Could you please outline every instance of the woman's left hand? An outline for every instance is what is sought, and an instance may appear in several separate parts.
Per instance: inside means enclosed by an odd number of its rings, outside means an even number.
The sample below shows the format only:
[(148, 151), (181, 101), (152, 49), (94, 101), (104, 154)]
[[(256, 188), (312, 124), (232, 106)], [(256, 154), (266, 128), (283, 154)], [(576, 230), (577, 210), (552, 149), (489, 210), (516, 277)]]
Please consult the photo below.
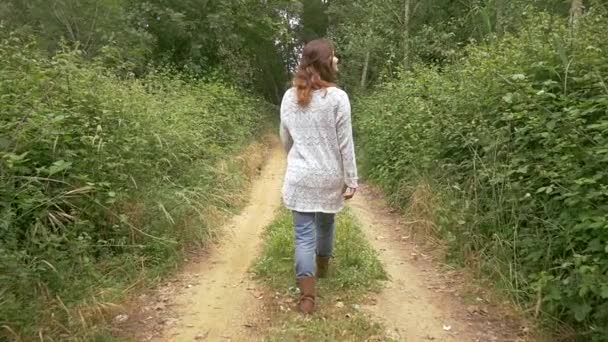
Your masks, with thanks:
[(355, 188), (353, 188), (347, 187), (343, 195), (345, 200), (347, 200), (352, 199), (355, 194), (357, 189)]

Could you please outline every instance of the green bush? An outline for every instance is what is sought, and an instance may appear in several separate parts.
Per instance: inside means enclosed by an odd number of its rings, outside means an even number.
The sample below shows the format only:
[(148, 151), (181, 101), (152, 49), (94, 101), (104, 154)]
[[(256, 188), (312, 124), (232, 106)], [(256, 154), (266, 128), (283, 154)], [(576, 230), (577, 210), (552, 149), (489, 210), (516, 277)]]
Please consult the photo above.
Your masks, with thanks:
[(238, 168), (217, 168), (220, 161), (239, 152), (262, 126), (270, 110), (264, 103), (223, 84), (180, 77), (170, 70), (153, 73), (142, 79), (121, 79), (101, 64), (83, 60), (77, 52), (64, 52), (50, 59), (38, 54), (33, 45), (15, 36), (8, 35), (0, 43), (0, 326), (4, 326), (0, 334), (12, 335), (10, 331), (23, 337), (69, 335), (82, 322), (70, 312), (88, 305), (100, 307), (117, 297), (145, 271), (152, 275), (175, 266), (182, 248), (189, 242), (202, 241), (209, 233), (209, 222), (205, 214), (212, 206), (230, 210), (236, 204), (232, 191), (244, 183)]
[(573, 32), (561, 20), (536, 13), (518, 34), (468, 48), (464, 59), (439, 70), (422, 66), (404, 75), (401, 80), (386, 84), (371, 95), (355, 103), (357, 133), (363, 157), (363, 168), (369, 178), (383, 187), (395, 204), (405, 205), (413, 186), (422, 179), (430, 179), (440, 197), (444, 198), (444, 207), (436, 210), (441, 231), (451, 238), (454, 255), (468, 255), (472, 252), (483, 257), (487, 271), (506, 278), (515, 298), (533, 309), (540, 297), (541, 312), (545, 317), (562, 321), (576, 327), (580, 336), (593, 336), (598, 340), (608, 335), (608, 42), (608, 19), (598, 14), (588, 15)]

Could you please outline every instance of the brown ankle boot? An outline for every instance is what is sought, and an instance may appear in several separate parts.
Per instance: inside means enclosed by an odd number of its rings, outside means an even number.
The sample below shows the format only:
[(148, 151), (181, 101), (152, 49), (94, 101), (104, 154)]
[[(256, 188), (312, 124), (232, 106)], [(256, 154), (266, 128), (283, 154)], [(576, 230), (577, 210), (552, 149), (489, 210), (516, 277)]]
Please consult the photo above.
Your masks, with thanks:
[(317, 278), (326, 278), (328, 273), (329, 264), (331, 257), (316, 256), (317, 272)]
[(306, 314), (310, 314), (314, 311), (315, 301), (315, 289), (316, 281), (315, 277), (306, 277), (298, 280), (298, 284), (300, 289), (301, 295), (299, 303), (299, 308), (302, 313)]

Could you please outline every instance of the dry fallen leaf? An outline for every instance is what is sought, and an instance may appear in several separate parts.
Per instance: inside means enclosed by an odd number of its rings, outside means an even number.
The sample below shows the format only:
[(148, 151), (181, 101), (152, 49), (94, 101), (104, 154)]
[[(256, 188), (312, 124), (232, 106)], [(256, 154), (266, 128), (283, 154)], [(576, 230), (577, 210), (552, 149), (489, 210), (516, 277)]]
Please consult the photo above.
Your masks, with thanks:
[(474, 305), (471, 305), (467, 307), (467, 311), (469, 315), (473, 315), (480, 312), (480, 310), (478, 306)]
[(125, 314), (119, 314), (114, 318), (114, 322), (118, 323), (122, 323), (127, 321), (129, 318), (129, 316)]
[(209, 332), (204, 333), (206, 334), (199, 334), (195, 336), (195, 340), (200, 341), (198, 340), (202, 340), (204, 339), (208, 336)]

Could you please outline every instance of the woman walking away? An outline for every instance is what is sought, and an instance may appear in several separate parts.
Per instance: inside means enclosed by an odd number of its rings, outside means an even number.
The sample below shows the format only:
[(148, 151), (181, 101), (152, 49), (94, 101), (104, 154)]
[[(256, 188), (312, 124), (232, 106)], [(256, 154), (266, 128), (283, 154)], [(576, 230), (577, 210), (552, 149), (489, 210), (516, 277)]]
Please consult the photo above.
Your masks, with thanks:
[(281, 106), (281, 140), (288, 154), (287, 167), (283, 189), (283, 199), (285, 206), (293, 212), (295, 240), (295, 272), (301, 294), (299, 309), (306, 314), (312, 313), (315, 305), (315, 293), (316, 277), (325, 277), (332, 255), (335, 224), (335, 215), (344, 207), (344, 200), (352, 198), (357, 188), (357, 171), (352, 133), (349, 97), (345, 92), (334, 85), (338, 60), (335, 56), (333, 47), (327, 40), (314, 40), (306, 45), (291, 88), (284, 95)]

